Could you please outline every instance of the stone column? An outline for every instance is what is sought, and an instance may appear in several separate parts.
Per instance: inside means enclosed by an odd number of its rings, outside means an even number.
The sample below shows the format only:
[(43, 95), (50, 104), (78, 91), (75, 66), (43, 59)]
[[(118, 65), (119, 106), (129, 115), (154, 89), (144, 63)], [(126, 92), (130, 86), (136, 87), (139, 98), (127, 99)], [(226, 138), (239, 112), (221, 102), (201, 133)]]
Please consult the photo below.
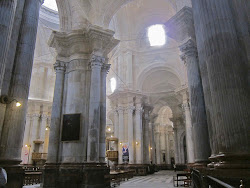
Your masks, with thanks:
[(35, 148), (35, 144), (34, 141), (38, 139), (39, 125), (39, 120), (41, 115), (39, 114), (32, 114), (32, 121), (33, 119), (30, 131), (30, 140), (31, 144), (30, 142), (31, 146), (30, 151), (29, 157), (30, 156), (29, 160), (29, 164), (32, 164), (32, 157), (31, 157), (33, 152), (38, 152), (34, 150), (37, 148)]
[(134, 106), (130, 106), (127, 108), (128, 118), (128, 135), (129, 151), (129, 164), (134, 164), (135, 160), (134, 162), (134, 132), (133, 128), (134, 130), (133, 121), (133, 112), (135, 107)]
[(175, 164), (179, 164), (180, 163), (179, 160), (180, 155), (179, 157), (180, 153), (179, 155), (178, 141), (178, 135), (177, 128), (172, 129), (174, 130), (174, 141), (175, 155)]
[(211, 153), (210, 148), (208, 130), (206, 114), (205, 107), (203, 92), (202, 84), (199, 69), (198, 60), (198, 56), (196, 46), (193, 40), (191, 38), (179, 47), (182, 53), (182, 57), (187, 67), (188, 82), (189, 94), (191, 114), (192, 120), (193, 130), (195, 153), (195, 163), (201, 163), (208, 162), (208, 159)]
[(19, 33), (19, 41), (15, 58), (12, 80), (10, 85), (9, 96), (10, 98), (14, 98), (19, 101), (23, 105), (17, 109), (14, 103), (7, 105), (5, 115), (2, 132), (1, 142), (0, 153), (0, 166), (6, 167), (8, 175), (8, 183), (7, 187), (13, 188), (22, 186), (22, 177), (23, 179), (22, 169), (16, 166), (17, 171), (13, 172), (13, 167), (7, 168), (9, 166), (21, 163), (21, 152), (23, 140), (26, 114), (28, 98), (30, 83), (34, 52), (35, 47), (36, 37), (39, 15), (39, 11), (41, 3), (41, 0), (26, 0), (24, 8), (22, 22), (22, 26)]
[(65, 63), (63, 62), (57, 61), (54, 65), (54, 67), (56, 74), (53, 103), (51, 115), (51, 121), (50, 128), (49, 141), (48, 154), (47, 163), (57, 163), (58, 161), (58, 156), (60, 137), (60, 131), (62, 116), (63, 95), (64, 86), (65, 70)]
[(98, 162), (99, 160), (99, 148), (100, 122), (100, 102), (101, 74), (101, 66), (102, 68), (104, 62), (104, 58), (99, 56), (93, 55), (90, 63), (91, 69), (91, 81), (90, 92), (89, 113), (89, 127), (88, 142), (88, 146), (87, 161), (90, 162)]
[(26, 116), (26, 120), (25, 129), (23, 142), (22, 153), (22, 163), (24, 164), (28, 164), (28, 158), (26, 159), (24, 159), (25, 155), (25, 150), (26, 152), (27, 148), (30, 148), (30, 141), (29, 143), (30, 138), (30, 134), (31, 124), (32, 116), (31, 114), (27, 114)]
[(135, 115), (136, 123), (135, 127), (136, 125), (136, 164), (142, 164), (143, 160), (142, 161), (143, 157), (142, 155), (143, 153), (143, 147), (142, 130), (142, 111), (141, 104), (136, 104)]
[(145, 164), (149, 164), (150, 163), (149, 154), (150, 147), (149, 140), (150, 139), (149, 136), (150, 136), (149, 133), (149, 128), (150, 114), (152, 109), (151, 106), (144, 106), (144, 124), (145, 122), (144, 127), (144, 143), (143, 143), (145, 147), (144, 146), (145, 151), (144, 152), (144, 162)]
[(117, 109), (115, 109), (114, 112), (114, 125), (115, 123), (114, 128), (115, 126), (114, 135), (117, 139), (119, 135), (119, 118)]
[(1, 32), (0, 39), (0, 60), (1, 58), (0, 65), (0, 95), (3, 93), (1, 93), (3, 78), (4, 78), (5, 68), (6, 58), (7, 56), (10, 43), (10, 38), (11, 36), (14, 19), (17, 2), (17, 0), (1, 0), (0, 3), (0, 34)]
[(165, 137), (166, 141), (166, 162), (167, 164), (171, 164), (170, 155), (170, 145), (169, 138), (168, 127), (166, 127), (166, 139)]
[(160, 134), (159, 130), (156, 130), (155, 128), (155, 138), (156, 152), (156, 164), (160, 164), (161, 163), (160, 160), (160, 156), (161, 158), (160, 153)]
[(123, 163), (122, 156), (122, 144), (124, 141), (124, 111), (123, 107), (119, 106), (117, 110), (118, 110), (119, 118), (119, 133), (118, 146), (119, 164), (122, 164)]
[(193, 134), (191, 118), (190, 109), (189, 103), (186, 100), (184, 104), (183, 102), (183, 108), (185, 113), (185, 117), (186, 127), (185, 125), (186, 131), (186, 136), (187, 152), (187, 157), (188, 163), (194, 163), (195, 161), (194, 151)]
[(101, 99), (100, 108), (100, 132), (99, 149), (99, 162), (103, 163), (105, 162), (106, 150), (106, 77), (108, 72), (110, 68), (110, 64), (103, 64), (101, 72), (101, 94), (100, 101)]
[(249, 162), (250, 154), (250, 146), (249, 148), (250, 139), (249, 134), (250, 130), (250, 110), (249, 85), (247, 77), (247, 65), (248, 63), (242, 46), (239, 42), (239, 37), (235, 27), (235, 21), (232, 14), (232, 8), (230, 5), (231, 1), (211, 1), (207, 0), (197, 1), (193, 0), (193, 9), (196, 34), (200, 62), (206, 63), (209, 82), (213, 107), (211, 108), (214, 114), (215, 124), (217, 126), (212, 129), (217, 131), (210, 139), (216, 140), (218, 147), (217, 158), (220, 162), (216, 167), (230, 168), (234, 167), (243, 168), (250, 168)]
[(47, 114), (42, 114), (41, 117), (41, 121), (40, 132), (40, 136), (39, 140), (43, 141), (43, 144), (40, 146), (39, 151), (41, 153), (43, 153), (44, 149), (45, 139), (46, 128), (47, 124), (48, 116)]
[(160, 152), (161, 164), (163, 164), (163, 155), (161, 154), (165, 153), (165, 142), (166, 144), (165, 137), (165, 131), (161, 129), (164, 127), (161, 127), (160, 136)]

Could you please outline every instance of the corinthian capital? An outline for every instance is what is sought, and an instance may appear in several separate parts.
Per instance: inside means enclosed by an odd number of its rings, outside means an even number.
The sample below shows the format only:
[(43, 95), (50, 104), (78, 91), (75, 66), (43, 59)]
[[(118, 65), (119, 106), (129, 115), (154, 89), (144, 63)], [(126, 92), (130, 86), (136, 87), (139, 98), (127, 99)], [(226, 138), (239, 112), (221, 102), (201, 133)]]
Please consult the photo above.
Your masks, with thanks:
[(100, 68), (101, 70), (101, 66), (102, 68), (104, 61), (105, 63), (105, 58), (104, 57), (93, 54), (92, 54), (90, 62), (90, 67), (91, 69), (96, 68)]
[(105, 72), (106, 72), (106, 75), (110, 69), (111, 64), (108, 64), (104, 63), (102, 67), (102, 71)]
[(127, 112), (127, 113), (131, 113), (132, 114), (134, 112), (135, 108), (134, 106), (129, 106), (126, 108)]
[(60, 61), (56, 61), (56, 63), (54, 65), (54, 70), (57, 72), (64, 72), (66, 68), (65, 63), (65, 62)]

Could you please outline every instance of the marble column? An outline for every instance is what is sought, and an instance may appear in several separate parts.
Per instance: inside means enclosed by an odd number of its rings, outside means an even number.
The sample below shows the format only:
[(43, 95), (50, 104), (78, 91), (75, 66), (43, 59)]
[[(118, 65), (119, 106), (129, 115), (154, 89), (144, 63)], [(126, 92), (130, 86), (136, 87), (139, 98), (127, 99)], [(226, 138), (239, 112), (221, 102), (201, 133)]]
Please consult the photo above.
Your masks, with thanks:
[(22, 145), (24, 133), (25, 122), (27, 107), (28, 98), (30, 83), (33, 61), (37, 30), (39, 15), (39, 11), (41, 4), (41, 0), (26, 0), (23, 13), (22, 24), (19, 35), (19, 41), (15, 58), (12, 80), (10, 86), (9, 97), (14, 98), (19, 101), (23, 105), (17, 109), (14, 103), (7, 105), (5, 115), (2, 133), (3, 137), (1, 138), (0, 157), (0, 165), (2, 160), (5, 161), (12, 161), (16, 163), (20, 163)]
[(0, 67), (0, 95), (3, 93), (1, 93), (3, 78), (4, 78), (5, 68), (6, 58), (7, 56), (10, 43), (11, 36), (14, 19), (17, 2), (17, 0), (1, 0), (0, 3), (0, 34), (1, 32), (0, 39), (0, 60), (1, 58)]
[(101, 82), (101, 66), (102, 68), (104, 62), (104, 58), (100, 56), (93, 55), (90, 63), (91, 69), (91, 81), (90, 92), (89, 113), (89, 125), (88, 144), (87, 161), (90, 162), (99, 162), (99, 148), (100, 122), (100, 102), (101, 98), (100, 94)]
[(127, 108), (128, 116), (128, 135), (129, 151), (129, 164), (134, 164), (135, 160), (134, 162), (134, 131), (133, 118), (133, 114), (135, 107), (131, 105)]
[(195, 161), (194, 150), (193, 133), (191, 118), (190, 109), (189, 103), (186, 100), (184, 104), (183, 102), (183, 106), (182, 104), (185, 114), (185, 118), (186, 126), (185, 124), (186, 132), (186, 137), (187, 153), (187, 159), (188, 163), (194, 163)]
[(135, 113), (136, 133), (135, 138), (136, 136), (136, 164), (142, 164), (143, 160), (143, 147), (142, 130), (142, 109), (141, 104), (137, 104), (136, 106)]
[(48, 116), (47, 114), (42, 114), (41, 117), (41, 122), (40, 131), (40, 135), (39, 140), (43, 141), (43, 144), (40, 146), (39, 151), (41, 153), (43, 153), (44, 149), (45, 139), (46, 128), (47, 124)]
[[(250, 146), (249, 148), (250, 139), (249, 134), (250, 130), (250, 110), (249, 85), (247, 77), (248, 71), (247, 64), (248, 64), (246, 56), (243, 54), (244, 50), (242, 46), (239, 42), (239, 37), (234, 23), (237, 21), (233, 19), (232, 10), (232, 6), (230, 6), (230, 1), (222, 0), (223, 1), (205, 0), (197, 1), (193, 0), (193, 6), (194, 20), (196, 32), (196, 36), (200, 61), (206, 63), (209, 83), (211, 92), (212, 104), (212, 110), (214, 114), (216, 129), (213, 127), (216, 132), (210, 139), (215, 139), (218, 147), (217, 155), (216, 157), (220, 162), (216, 167), (230, 168), (234, 167), (243, 168), (250, 168), (249, 162), (250, 154)], [(229, 163), (224, 161), (232, 161)]]
[(117, 109), (115, 109), (114, 112), (114, 125), (115, 123), (114, 128), (115, 126), (114, 135), (117, 139), (119, 135), (119, 118)]
[(122, 155), (122, 145), (124, 141), (124, 110), (122, 106), (119, 106), (117, 110), (118, 110), (119, 118), (119, 132), (118, 147), (118, 156), (119, 154), (118, 160), (119, 158), (119, 164), (123, 164)]
[(180, 49), (182, 53), (182, 58), (187, 66), (188, 84), (190, 104), (192, 123), (193, 128), (195, 159), (195, 163), (204, 163), (208, 162), (208, 159), (211, 153), (210, 147), (208, 130), (204, 98), (202, 85), (200, 73), (199, 71), (198, 56), (197, 50), (195, 42), (191, 39), (190, 39), (180, 46)]
[(100, 102), (100, 130), (99, 151), (99, 162), (103, 163), (105, 162), (106, 152), (106, 80), (107, 74), (110, 68), (110, 64), (105, 64), (107, 63), (103, 64), (101, 71), (101, 91)]
[(58, 156), (60, 137), (60, 131), (62, 116), (63, 95), (64, 86), (65, 70), (65, 63), (63, 62), (57, 61), (54, 65), (54, 67), (56, 74), (53, 103), (51, 115), (50, 133), (49, 136), (49, 143), (48, 152), (47, 163), (57, 163), (58, 161)]

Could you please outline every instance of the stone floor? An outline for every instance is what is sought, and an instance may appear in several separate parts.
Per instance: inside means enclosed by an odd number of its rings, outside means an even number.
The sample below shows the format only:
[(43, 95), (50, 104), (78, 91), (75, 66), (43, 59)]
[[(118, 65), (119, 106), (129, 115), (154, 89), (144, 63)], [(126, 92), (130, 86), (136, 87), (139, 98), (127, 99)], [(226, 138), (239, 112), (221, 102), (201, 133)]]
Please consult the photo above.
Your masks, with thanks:
[(121, 183), (121, 185), (117, 187), (119, 188), (158, 188), (174, 188), (173, 183), (173, 177), (176, 173), (172, 171), (160, 171), (153, 174), (152, 175), (135, 177), (127, 181)]

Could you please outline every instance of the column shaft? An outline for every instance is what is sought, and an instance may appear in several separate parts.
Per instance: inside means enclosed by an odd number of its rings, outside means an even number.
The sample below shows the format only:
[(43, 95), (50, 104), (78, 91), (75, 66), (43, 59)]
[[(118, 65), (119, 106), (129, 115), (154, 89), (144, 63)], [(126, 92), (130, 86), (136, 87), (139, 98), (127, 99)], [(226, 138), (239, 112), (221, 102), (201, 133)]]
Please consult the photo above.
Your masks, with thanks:
[(63, 96), (64, 87), (65, 69), (65, 63), (57, 61), (54, 66), (56, 72), (56, 76), (54, 92), (53, 104), (52, 108), (51, 117), (50, 132), (49, 137), (49, 141), (48, 154), (47, 163), (57, 163), (58, 161), (58, 155), (60, 139), (60, 133), (62, 117)]
[[(249, 126), (250, 122), (250, 106), (249, 89), (247, 75), (247, 60), (244, 54), (244, 49), (239, 42), (239, 38), (234, 21), (230, 1), (226, 0), (217, 1), (213, 0), (207, 0), (197, 1), (193, 0), (193, 5), (194, 19), (196, 31), (196, 38), (198, 42), (198, 52), (201, 54), (200, 61), (206, 61), (209, 82), (210, 84), (211, 95), (216, 129), (216, 134), (212, 139), (216, 140), (218, 147), (218, 151), (222, 156), (224, 153), (225, 157), (221, 160), (228, 160), (232, 159), (232, 156), (241, 157), (244, 152), (245, 159), (250, 157), (250, 148)], [(228, 166), (224, 163), (221, 163), (217, 166)], [(237, 161), (236, 163), (245, 163), (241, 160)], [(228, 159), (226, 154), (232, 155)], [(245, 164), (238, 167), (242, 167), (246, 168)]]
[(194, 163), (195, 161), (194, 151), (193, 134), (192, 124), (191, 119), (190, 108), (188, 103), (187, 102), (183, 104), (184, 112), (185, 112), (186, 126), (185, 125), (186, 131), (186, 136), (187, 152), (187, 157), (188, 163)]
[(142, 157), (143, 150), (143, 146), (142, 131), (142, 111), (141, 107), (137, 106), (136, 109), (136, 138), (136, 164), (142, 164), (143, 160), (142, 162), (143, 155)]
[(118, 113), (116, 108), (114, 111), (114, 125), (115, 123), (114, 128), (115, 126), (114, 135), (117, 139), (119, 135), (119, 118)]
[(0, 95), (3, 93), (1, 93), (3, 78), (4, 78), (6, 59), (10, 43), (11, 36), (14, 19), (17, 2), (17, 0), (1, 0), (0, 3), (0, 34), (1, 32), (0, 39), (0, 60), (1, 58), (0, 65)]
[(178, 164), (179, 162), (179, 155), (178, 140), (178, 133), (177, 135), (178, 131), (177, 133), (177, 128), (174, 128), (174, 141), (175, 155), (175, 164)]
[(170, 147), (169, 138), (168, 129), (166, 132), (166, 162), (167, 164), (171, 164), (171, 162), (170, 159), (171, 161), (170, 156)]
[(100, 136), (99, 138), (100, 132), (100, 102), (101, 82), (101, 68), (104, 61), (103, 57), (93, 55), (91, 62), (91, 81), (90, 92), (89, 113), (89, 125), (88, 144), (87, 161), (90, 162), (99, 162), (99, 142)]
[(134, 164), (134, 132), (133, 127), (134, 129), (133, 122), (133, 116), (134, 106), (129, 106), (127, 110), (128, 114), (128, 135), (129, 151), (129, 164)]
[(101, 162), (105, 162), (106, 150), (106, 78), (108, 71), (110, 67), (110, 64), (104, 64), (101, 71), (101, 94), (100, 101), (101, 99), (100, 108), (100, 132), (99, 149), (99, 161)]
[(195, 162), (200, 163), (207, 162), (210, 155), (210, 148), (208, 130), (204, 99), (203, 92), (202, 84), (200, 75), (197, 55), (197, 51), (195, 43), (190, 38), (188, 41), (180, 46), (180, 49), (183, 53), (182, 57), (184, 60), (187, 66), (188, 84), (190, 104), (191, 113), (193, 130), (195, 153)]
[(44, 143), (40, 146), (39, 151), (41, 153), (43, 153), (44, 149), (45, 141), (45, 137), (47, 122), (48, 116), (46, 114), (42, 114), (41, 116), (41, 120), (40, 133), (39, 140), (42, 140), (43, 142)]
[(118, 146), (119, 150), (118, 152), (119, 158), (118, 156), (119, 160), (119, 164), (122, 164), (123, 163), (122, 156), (122, 145), (124, 141), (124, 111), (123, 107), (118, 107), (119, 119), (119, 136), (118, 143), (119, 141)]
[(156, 150), (156, 164), (160, 164), (161, 163), (160, 160), (160, 156), (161, 158), (160, 153), (160, 133), (158, 132), (156, 132), (155, 135)]
[(39, 11), (41, 4), (41, 0), (26, 0), (23, 13), (22, 22), (22, 27), (20, 31), (19, 37), (19, 41), (15, 58), (15, 67), (13, 71), (12, 81), (10, 87), (9, 96), (21, 102), (22, 106), (18, 108), (16, 108), (14, 103), (7, 105), (5, 115), (4, 123), (2, 133), (1, 143), (0, 154), (0, 159), (5, 159), (12, 160), (20, 162), (22, 144), (24, 133), (25, 121), (27, 108), (27, 104), (30, 84), (31, 74), (33, 62), (34, 53), (36, 38), (39, 15)]

